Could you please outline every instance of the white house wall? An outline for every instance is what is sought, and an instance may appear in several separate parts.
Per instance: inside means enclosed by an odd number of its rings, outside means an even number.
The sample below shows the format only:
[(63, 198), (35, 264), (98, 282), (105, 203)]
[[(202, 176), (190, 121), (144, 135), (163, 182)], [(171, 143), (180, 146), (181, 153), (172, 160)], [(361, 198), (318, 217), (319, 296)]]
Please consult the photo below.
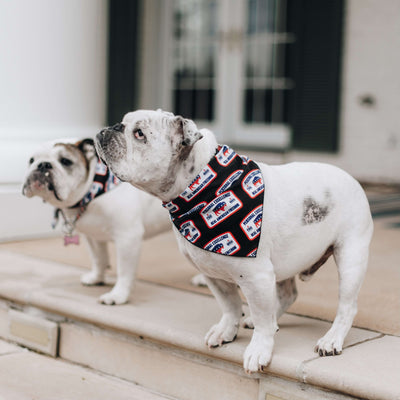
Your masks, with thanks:
[[(343, 156), (344, 165), (350, 169), (352, 173), (364, 180), (375, 180), (400, 182), (400, 43), (400, 2), (396, 0), (350, 0), (348, 4), (344, 61), (342, 116)], [(371, 95), (375, 101), (375, 105), (369, 106), (360, 104), (360, 99), (366, 95)]]
[[(316, 161), (329, 162), (342, 167), (361, 181), (400, 184), (400, 12), (400, 0), (348, 0), (345, 15), (345, 22), (342, 79), (342, 90), (340, 119), (339, 154), (330, 154), (307, 152), (290, 152), (281, 157), (276, 154), (260, 154), (254, 155), (269, 162), (277, 163), (295, 161)], [(360, 100), (365, 96), (373, 98), (374, 105), (363, 105)]]

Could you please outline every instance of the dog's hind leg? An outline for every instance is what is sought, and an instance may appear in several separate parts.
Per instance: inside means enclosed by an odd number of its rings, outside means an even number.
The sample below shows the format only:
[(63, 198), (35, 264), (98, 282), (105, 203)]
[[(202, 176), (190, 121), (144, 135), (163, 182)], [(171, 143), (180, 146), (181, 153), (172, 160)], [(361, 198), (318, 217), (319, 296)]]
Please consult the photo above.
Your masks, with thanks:
[(135, 235), (126, 236), (115, 241), (117, 261), (117, 280), (111, 291), (100, 296), (99, 300), (102, 304), (109, 305), (116, 305), (128, 302), (131, 290), (134, 282), (136, 269), (138, 265), (143, 235), (138, 229), (135, 233)]
[(210, 347), (216, 347), (228, 342), (233, 341), (236, 337), (239, 326), (239, 322), (242, 314), (242, 301), (235, 283), (226, 282), (226, 281), (205, 276), (205, 281), (215, 297), (222, 310), (223, 314), (220, 322), (212, 327), (207, 333), (205, 338), (206, 344)]
[(104, 276), (106, 268), (109, 266), (109, 257), (107, 243), (99, 241), (86, 237), (91, 259), (92, 269), (91, 271), (82, 275), (81, 279), (81, 283), (88, 286), (95, 285), (99, 285), (104, 284)]
[(334, 254), (335, 260), (338, 268), (339, 280), (339, 300), (337, 314), (331, 328), (318, 342), (315, 348), (315, 352), (319, 353), (320, 356), (325, 356), (341, 354), (344, 340), (353, 323), (353, 320), (357, 312), (357, 300), (359, 291), (367, 268), (369, 240), (363, 240), (359, 238), (355, 238), (335, 247)]
[[(296, 299), (298, 294), (296, 284), (295, 277), (278, 282), (277, 282), (276, 286), (277, 298), (278, 299), (276, 313), (277, 319), (279, 319), (294, 302)], [(248, 316), (243, 319), (241, 324), (244, 328), (253, 329), (254, 325), (251, 316)]]

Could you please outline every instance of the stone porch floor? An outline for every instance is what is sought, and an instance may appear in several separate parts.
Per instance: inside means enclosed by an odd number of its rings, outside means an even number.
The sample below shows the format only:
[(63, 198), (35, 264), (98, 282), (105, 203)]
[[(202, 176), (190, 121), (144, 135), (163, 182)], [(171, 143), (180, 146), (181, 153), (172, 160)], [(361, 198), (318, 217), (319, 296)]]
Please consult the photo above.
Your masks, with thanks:
[[(61, 364), (86, 377), (85, 398), (107, 398), (107, 392), (122, 382), (122, 394), (111, 398), (152, 399), (156, 394), (146, 391), (135, 396), (134, 390), (144, 390), (132, 384), (137, 383), (153, 391), (181, 400), (226, 399), (272, 400), (339, 399), (359, 398), (375, 400), (400, 399), (400, 243), (399, 215), (384, 215), (375, 221), (375, 233), (372, 246), (370, 269), (360, 297), (359, 314), (347, 339), (342, 356), (321, 358), (312, 351), (316, 342), (330, 326), (330, 320), (334, 314), (337, 285), (334, 267), (328, 263), (309, 283), (299, 287), (299, 298), (291, 310), (280, 319), (272, 362), (265, 372), (248, 376), (242, 370), (242, 355), (252, 332), (241, 328), (236, 342), (209, 351), (202, 340), (209, 327), (219, 319), (220, 312), (214, 298), (209, 295), (207, 289), (194, 289), (188, 284), (195, 270), (177, 253), (171, 233), (145, 243), (137, 281), (129, 304), (113, 307), (98, 305), (97, 298), (112, 287), (82, 287), (79, 282), (80, 275), (87, 270), (88, 260), (84, 247), (62, 249), (61, 239), (5, 244), (0, 246), (0, 336), (9, 341), (21, 343), (38, 351), (48, 353), (47, 344), (59, 360), (21, 350), (6, 343), (0, 343), (0, 369), (2, 361), (6, 372), (0, 380), (0, 398), (15, 399), (33, 398), (38, 399), (62, 398), (53, 383), (59, 381), (59, 387), (71, 388), (68, 372), (63, 380), (57, 375)], [(29, 369), (35, 369), (35, 383), (26, 378)], [(81, 370), (71, 362), (92, 368)], [(48, 324), (54, 327), (56, 334), (49, 334)], [(18, 333), (14, 329), (16, 322), (20, 322)], [(38, 391), (25, 391), (30, 385)], [(43, 342), (39, 340), (44, 334), (47, 339)], [(26, 380), (28, 384), (13, 383)], [(114, 278), (111, 270), (110, 286)]]
[[(178, 399), (268, 399), (268, 395), (284, 400), (301, 398), (297, 392), (278, 393), (265, 382), (271, 377), (282, 379), (290, 386), (290, 382), (331, 391), (325, 395), (308, 393), (307, 398), (346, 398), (351, 395), (358, 398), (387, 400), (400, 399), (400, 341), (399, 337), (365, 329), (353, 328), (346, 341), (343, 353), (340, 357), (319, 358), (313, 351), (315, 343), (329, 327), (329, 322), (286, 313), (280, 320), (272, 362), (265, 373), (246, 376), (242, 370), (242, 354), (250, 338), (251, 331), (240, 329), (237, 341), (210, 351), (204, 344), (203, 337), (209, 327), (219, 319), (220, 313), (215, 301), (211, 296), (144, 281), (137, 281), (131, 303), (121, 306), (109, 307), (98, 304), (97, 299), (109, 287), (82, 287), (78, 280), (85, 268), (38, 259), (1, 249), (0, 295), (2, 299), (0, 310), (0, 336), (12, 341), (31, 340), (31, 347), (36, 348), (30, 332), (11, 335), (15, 310), (41, 320), (50, 321), (57, 325), (59, 337), (53, 340), (49, 334), (48, 341), (57, 340), (56, 355), (62, 359), (90, 367), (97, 371), (124, 379)], [(24, 377), (27, 359), (22, 362), (19, 372)], [(225, 379), (227, 389), (221, 394), (221, 379)]]

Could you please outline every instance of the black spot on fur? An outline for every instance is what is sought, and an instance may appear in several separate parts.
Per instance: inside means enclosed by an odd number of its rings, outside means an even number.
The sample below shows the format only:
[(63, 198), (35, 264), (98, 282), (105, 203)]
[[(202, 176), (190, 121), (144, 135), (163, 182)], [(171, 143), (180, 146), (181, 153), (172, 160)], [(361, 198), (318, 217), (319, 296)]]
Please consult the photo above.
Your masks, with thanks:
[(329, 213), (329, 206), (324, 206), (317, 203), (317, 201), (310, 197), (304, 199), (303, 206), (303, 212), (302, 221), (303, 225), (307, 225), (315, 223), (319, 223), (325, 219)]

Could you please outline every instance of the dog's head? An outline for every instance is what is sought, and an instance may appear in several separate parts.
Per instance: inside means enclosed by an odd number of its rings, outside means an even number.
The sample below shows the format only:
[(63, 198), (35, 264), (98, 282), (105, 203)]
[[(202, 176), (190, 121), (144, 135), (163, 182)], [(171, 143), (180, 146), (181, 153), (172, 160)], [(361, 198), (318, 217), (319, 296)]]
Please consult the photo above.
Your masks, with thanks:
[(97, 160), (93, 139), (85, 139), (81, 140), (64, 140), (49, 142), (42, 145), (30, 158), (27, 172), (22, 191), (26, 197), (38, 196), (47, 202), (57, 207), (69, 207), (80, 201), (89, 189)]
[(194, 145), (202, 136), (193, 121), (162, 111), (139, 110), (125, 115), (122, 122), (102, 130), (96, 137), (95, 144), (99, 156), (119, 179), (126, 181), (148, 192), (158, 195), (163, 191), (167, 190), (175, 176), (176, 171), (183, 163), (188, 162)]

